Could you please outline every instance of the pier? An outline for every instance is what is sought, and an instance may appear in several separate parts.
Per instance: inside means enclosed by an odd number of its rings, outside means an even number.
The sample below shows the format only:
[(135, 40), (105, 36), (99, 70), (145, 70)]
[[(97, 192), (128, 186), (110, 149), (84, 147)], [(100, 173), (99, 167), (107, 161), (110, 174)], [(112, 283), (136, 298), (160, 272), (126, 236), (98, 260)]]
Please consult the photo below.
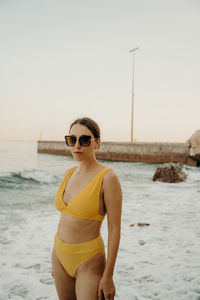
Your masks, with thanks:
[[(175, 143), (141, 142), (136, 142), (132, 143), (128, 142), (101, 142), (100, 148), (96, 151), (96, 155), (97, 159), (107, 160), (114, 161), (135, 162), (158, 163), (162, 163), (171, 162), (180, 163), (192, 166), (196, 166), (197, 162), (192, 159), (189, 155), (189, 147), (184, 143)], [(64, 141), (45, 141), (39, 140), (37, 143), (37, 149), (38, 153), (54, 154), (61, 155), (71, 156), (71, 153), (69, 149), (66, 145)]]

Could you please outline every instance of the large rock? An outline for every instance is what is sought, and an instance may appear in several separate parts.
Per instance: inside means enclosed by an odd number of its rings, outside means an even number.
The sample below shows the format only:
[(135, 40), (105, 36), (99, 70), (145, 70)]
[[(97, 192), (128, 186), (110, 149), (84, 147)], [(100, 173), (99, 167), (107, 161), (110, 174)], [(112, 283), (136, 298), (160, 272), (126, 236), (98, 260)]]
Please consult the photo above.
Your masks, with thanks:
[(196, 161), (197, 161), (198, 165), (200, 165), (200, 130), (196, 130), (194, 134), (186, 141), (187, 146), (188, 144), (189, 149), (189, 153), (190, 157)]
[(172, 162), (168, 163), (165, 163), (161, 165), (158, 166), (153, 177), (153, 181), (160, 181), (164, 182), (173, 183), (181, 182), (185, 180), (187, 176), (182, 170), (179, 166)]

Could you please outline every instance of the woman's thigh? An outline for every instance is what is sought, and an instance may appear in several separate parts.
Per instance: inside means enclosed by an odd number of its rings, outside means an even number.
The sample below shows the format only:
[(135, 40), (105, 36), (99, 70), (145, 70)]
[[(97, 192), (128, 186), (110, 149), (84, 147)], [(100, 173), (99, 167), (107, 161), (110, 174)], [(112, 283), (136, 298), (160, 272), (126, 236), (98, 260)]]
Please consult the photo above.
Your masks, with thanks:
[(75, 289), (75, 279), (70, 276), (65, 270), (61, 264), (56, 254), (55, 247), (52, 252), (52, 271), (56, 287), (57, 293), (59, 297), (60, 300), (76, 300)]
[(99, 283), (102, 277), (105, 267), (105, 253), (100, 253), (90, 259), (86, 262), (79, 266), (76, 273), (76, 287), (75, 285), (77, 300), (96, 300), (98, 296), (98, 291)]

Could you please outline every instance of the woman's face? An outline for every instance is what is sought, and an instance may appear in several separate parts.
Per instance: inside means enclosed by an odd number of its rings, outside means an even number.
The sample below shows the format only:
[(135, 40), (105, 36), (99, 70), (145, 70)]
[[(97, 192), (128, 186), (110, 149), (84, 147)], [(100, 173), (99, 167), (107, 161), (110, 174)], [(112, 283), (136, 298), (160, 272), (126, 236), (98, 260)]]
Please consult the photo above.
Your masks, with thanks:
[[(80, 161), (86, 160), (90, 158), (95, 156), (95, 149), (97, 149), (100, 142), (100, 139), (96, 140), (94, 140), (94, 136), (92, 132), (86, 127), (82, 125), (78, 124), (75, 124), (71, 129), (69, 134), (74, 136), (77, 138), (76, 143), (73, 147), (70, 147), (71, 153), (75, 160)], [(91, 141), (90, 146), (86, 147), (81, 146), (79, 142), (79, 137), (83, 135), (86, 135), (91, 136)]]

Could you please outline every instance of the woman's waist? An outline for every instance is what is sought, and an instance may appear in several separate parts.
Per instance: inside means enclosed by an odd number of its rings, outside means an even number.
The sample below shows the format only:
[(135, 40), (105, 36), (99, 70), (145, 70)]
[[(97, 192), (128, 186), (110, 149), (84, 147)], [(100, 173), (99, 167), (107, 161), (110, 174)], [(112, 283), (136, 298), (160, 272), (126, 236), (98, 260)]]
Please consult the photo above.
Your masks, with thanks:
[(58, 234), (61, 241), (68, 243), (80, 243), (89, 241), (94, 239), (98, 236), (100, 235), (100, 230), (101, 224), (100, 222), (84, 220), (76, 220), (72, 217), (68, 218), (62, 218), (62, 215), (60, 221), (58, 228)]
[(56, 251), (61, 251), (67, 254), (71, 253), (75, 254), (82, 253), (86, 253), (96, 251), (98, 247), (98, 250), (104, 251), (104, 242), (100, 234), (99, 236), (98, 236), (94, 239), (88, 241), (76, 243), (67, 243), (63, 241), (62, 240), (60, 237), (58, 231), (55, 236), (55, 245)]

